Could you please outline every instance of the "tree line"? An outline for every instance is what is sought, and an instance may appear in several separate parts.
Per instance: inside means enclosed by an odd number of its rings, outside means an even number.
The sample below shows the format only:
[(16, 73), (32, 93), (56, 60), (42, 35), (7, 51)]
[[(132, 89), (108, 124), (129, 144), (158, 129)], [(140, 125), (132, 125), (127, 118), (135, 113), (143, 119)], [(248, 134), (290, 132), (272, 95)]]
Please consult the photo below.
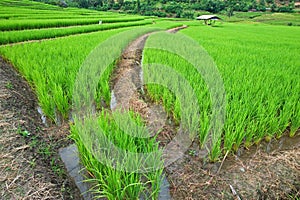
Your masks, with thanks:
[(139, 14), (148, 16), (193, 18), (198, 15), (204, 11), (212, 13), (219, 13), (226, 14), (229, 16), (233, 15), (233, 11), (240, 11), (244, 12), (251, 11), (258, 11), (287, 12), (292, 12), (294, 8), (294, 1), (287, 2), (283, 0), (278, 1), (272, 0), (202, 0), (175, 0), (171, 1), (165, 0), (35, 0), (40, 1), (47, 3), (59, 5), (65, 7), (69, 6), (71, 7), (75, 7), (93, 9), (101, 11), (116, 10), (128, 13)]

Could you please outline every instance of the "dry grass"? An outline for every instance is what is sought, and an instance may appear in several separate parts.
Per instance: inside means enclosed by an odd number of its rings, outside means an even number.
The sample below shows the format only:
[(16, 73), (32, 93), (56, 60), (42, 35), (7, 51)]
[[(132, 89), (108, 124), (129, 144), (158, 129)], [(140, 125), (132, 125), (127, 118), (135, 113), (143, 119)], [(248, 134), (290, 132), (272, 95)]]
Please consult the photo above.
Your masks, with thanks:
[[(45, 138), (54, 138), (55, 133), (61, 134), (60, 128), (43, 128), (36, 110), (35, 111), (36, 102), (33, 94), (28, 86), (21, 77), (16, 74), (13, 69), (0, 58), (0, 139), (0, 200), (13, 199), (23, 200), (28, 199), (32, 200), (37, 199), (80, 199), (76, 190), (72, 191), (70, 185), (70, 181), (62, 172), (60, 176), (53, 171), (53, 166), (60, 167), (59, 161), (57, 156), (57, 152), (54, 151), (49, 158), (44, 155), (37, 153), (40, 144), (47, 144), (54, 147), (56, 141), (50, 142)], [(31, 135), (27, 137), (19, 133), (25, 129)], [(51, 165), (50, 160), (55, 157), (55, 162)], [(33, 143), (35, 136), (37, 144)], [(66, 135), (59, 135), (62, 139)], [(62, 130), (66, 131), (64, 126)]]

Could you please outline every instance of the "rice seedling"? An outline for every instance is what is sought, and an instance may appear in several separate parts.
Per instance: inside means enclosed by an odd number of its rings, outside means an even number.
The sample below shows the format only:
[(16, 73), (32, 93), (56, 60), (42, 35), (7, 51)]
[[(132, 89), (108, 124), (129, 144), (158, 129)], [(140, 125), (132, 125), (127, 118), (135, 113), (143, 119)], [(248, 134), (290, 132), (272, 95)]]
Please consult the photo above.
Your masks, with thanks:
[(20, 1), (6, 0), (2, 0), (0, 3), (1, 6), (18, 7), (24, 7), (36, 9), (40, 9), (55, 10), (62, 9), (58, 7), (53, 5), (40, 3), (38, 2), (34, 2), (27, 0)]
[(151, 20), (143, 20), (141, 21), (127, 22), (107, 24), (97, 25), (74, 26), (66, 28), (58, 28), (36, 29), (31, 30), (15, 31), (9, 31), (1, 32), (0, 35), (0, 44), (3, 44), (19, 42), (30, 40), (36, 40), (43, 39), (60, 37), (65, 36), (76, 34), (86, 33), (100, 31), (113, 29), (134, 26), (141, 26), (149, 24), (153, 23), (152, 22)]
[[(97, 33), (92, 33), (73, 36), (63, 38), (59, 38), (55, 40), (44, 41), (40, 43), (32, 43), (16, 45), (12, 46), (0, 47), (0, 51), (3, 56), (11, 61), (24, 76), (36, 91), (39, 102), (46, 116), (55, 121), (55, 112), (59, 113), (67, 119), (70, 101), (72, 97), (72, 90), (76, 74), (81, 64), (90, 51), (95, 47), (95, 45), (116, 34), (129, 29), (127, 28), (119, 28), (121, 29), (101, 31), (101, 34)], [(104, 87), (107, 92), (109, 90), (108, 83), (103, 82), (101, 89), (104, 97), (104, 101), (108, 103), (110, 100), (110, 94), (103, 91)], [(153, 25), (154, 27), (169, 28), (170, 26), (174, 26), (174, 23), (159, 23)], [(95, 97), (100, 103), (100, 96)]]
[(41, 43), (32, 43), (24, 45), (16, 45), (12, 47), (2, 47), (0, 51), (2, 55), (10, 60), (24, 76), (36, 91), (39, 102), (45, 114), (50, 118), (55, 121), (55, 112), (59, 106), (60, 115), (67, 117), (69, 112), (68, 108), (69, 108), (73, 86), (76, 74), (81, 64), (90, 51), (95, 47), (95, 45), (117, 33), (124, 31), (124, 27), (123, 29), (104, 31), (100, 34), (94, 33), (58, 39), (50, 41), (45, 41)]
[(58, 14), (49, 13), (37, 14), (27, 13), (29, 14), (19, 13), (8, 13), (0, 14), (0, 18), (4, 19), (15, 20), (37, 19), (75, 19), (73, 20), (80, 19), (97, 18), (101, 19), (102, 18), (113, 18), (128, 17), (124, 14), (119, 14), (111, 15), (103, 13), (104, 14), (99, 13), (99, 14), (90, 15), (86, 15), (74, 14), (67, 12), (62, 12)]
[(128, 22), (144, 20), (144, 17), (127, 17), (125, 18), (88, 18), (80, 19), (82, 18), (76, 19), (45, 19), (39, 20), (35, 19), (17, 20), (1, 20), (0, 23), (0, 30), (3, 31), (17, 30), (32, 29), (50, 28), (53, 27), (62, 27), (80, 25), (98, 24), (100, 20), (103, 23), (109, 23), (124, 22)]
[[(149, 199), (157, 199), (159, 192), (162, 176), (162, 168), (146, 173), (141, 173), (141, 171), (134, 171), (130, 172), (125, 168), (132, 165), (138, 168), (142, 164), (136, 155), (127, 157), (125, 153), (121, 160), (111, 151), (114, 149), (108, 149), (102, 154), (96, 156), (101, 156), (103, 159), (99, 160), (94, 154), (90, 152), (83, 141), (90, 140), (90, 142), (95, 141), (99, 141), (97, 148), (102, 148), (108, 145), (112, 142), (114, 146), (132, 153), (139, 153), (143, 152), (145, 153), (153, 151), (159, 152), (158, 145), (155, 140), (155, 138), (149, 139), (150, 138), (145, 139), (131, 136), (122, 130), (121, 130), (119, 125), (115, 122), (109, 112), (103, 110), (97, 118), (97, 126), (100, 126), (105, 136), (98, 134), (89, 139), (85, 138), (83, 139), (79, 131), (80, 126), (71, 126), (72, 138), (75, 140), (80, 152), (81, 159), (88, 170), (92, 173), (93, 177), (87, 180), (97, 184), (92, 190), (98, 198), (117, 199), (137, 199), (141, 197)], [(135, 118), (136, 123), (142, 125), (140, 118)], [(156, 162), (161, 163), (160, 157), (156, 157)], [(112, 160), (108, 155), (114, 155), (115, 160)], [(106, 162), (102, 160), (107, 157)], [(92, 123), (94, 122), (89, 122), (85, 121), (85, 123)], [(105, 144), (104, 141), (111, 142)], [(135, 114), (131, 113), (133, 117)]]
[[(37, 43), (33, 43), (22, 45), (9, 46), (1, 48), (1, 53), (9, 58), (18, 68), (34, 88), (37, 93), (38, 98), (45, 114), (57, 123), (59, 114), (63, 119), (67, 119), (70, 109), (70, 102), (72, 98), (73, 86), (77, 73), (81, 64), (88, 54), (95, 46), (113, 35), (128, 29), (123, 29), (104, 31), (100, 34), (95, 33), (75, 36)], [(89, 131), (88, 123), (94, 124), (95, 120), (90, 121), (86, 120), (85, 128), (80, 126), (80, 122), (72, 126), (72, 136), (76, 142), (83, 162), (93, 177), (91, 178), (98, 183), (93, 189), (96, 194), (100, 197), (105, 197), (109, 199), (135, 199), (142, 197), (157, 199), (161, 182), (162, 167), (151, 170), (147, 168), (149, 172), (145, 173), (141, 171), (143, 162), (134, 154), (125, 155), (120, 158), (128, 158), (112, 164), (111, 157), (106, 158), (107, 163), (101, 163), (90, 150), (84, 142), (88, 141), (92, 142), (99, 141), (103, 143), (97, 143), (96, 149), (113, 142), (118, 148), (137, 153), (157, 152), (156, 155), (159, 155), (158, 146), (154, 138), (139, 138), (138, 135), (143, 133), (137, 133), (137, 137), (132, 137), (118, 127), (120, 126), (110, 115), (108, 111), (103, 110), (98, 116), (96, 127), (101, 127), (106, 135), (94, 135), (90, 138), (82, 138), (81, 131)], [(98, 83), (95, 101), (99, 103), (103, 100), (108, 103), (110, 99), (109, 79), (113, 66), (113, 62), (106, 70)], [(120, 38), (124, 47), (133, 39), (140, 35), (152, 30), (157, 30), (155, 28), (139, 31), (134, 31), (128, 39)], [(155, 166), (162, 162), (161, 157), (145, 157), (145, 161), (152, 163), (151, 159), (155, 159)], [(124, 169), (127, 166), (141, 167), (140, 170), (128, 172)], [(141, 118), (136, 117), (132, 117), (136, 123), (142, 126)], [(116, 52), (119, 55), (122, 49), (118, 48)], [(113, 155), (111, 151), (107, 150), (107, 155)]]
[[(183, 130), (188, 130), (191, 137), (195, 136), (203, 149), (208, 139), (213, 141), (210, 147), (210, 160), (217, 161), (225, 152), (236, 151), (242, 145), (248, 148), (264, 139), (268, 141), (274, 137), (280, 138), (287, 130), (292, 138), (300, 128), (300, 92), (299, 69), (300, 64), (299, 49), (299, 28), (290, 27), (244, 24), (224, 24), (217, 28), (202, 26), (195, 22), (189, 22), (190, 27), (180, 32), (192, 38), (205, 48), (214, 60), (223, 79), (226, 92), (226, 119), (222, 130), (215, 130), (214, 117), (219, 114), (213, 108), (218, 102), (213, 102), (209, 84), (214, 84), (214, 80), (207, 81), (204, 75), (195, 69), (193, 62), (186, 61), (179, 52), (185, 52), (192, 57), (198, 57), (192, 46), (172, 52), (156, 49), (146, 48), (143, 55), (143, 63), (158, 63), (162, 65), (148, 66), (144, 65), (144, 80), (164, 80), (165, 85), (159, 85), (160, 82), (146, 85), (146, 91), (153, 100), (163, 104), (168, 113)], [(159, 21), (155, 24), (143, 17), (130, 16), (69, 8), (65, 9), (27, 1), (2, 0), (0, 4), (0, 18), (9, 20), (1, 20), (0, 25), (0, 44), (30, 40), (65, 36), (96, 31), (100, 32), (72, 36), (34, 43), (0, 47), (1, 54), (13, 63), (34, 89), (44, 113), (57, 124), (61, 120), (67, 120), (70, 112), (83, 104), (75, 99), (72, 105), (74, 82), (84, 60), (97, 45), (112, 36), (129, 29), (129, 26), (143, 26), (154, 27), (151, 29), (136, 31), (128, 37), (120, 39), (121, 49), (111, 44), (109, 53), (119, 55), (129, 42), (148, 31), (158, 30), (156, 28), (172, 28), (182, 24), (182, 22)], [(108, 60), (106, 69), (98, 79), (93, 97), (82, 93), (87, 102), (93, 101), (99, 113), (87, 116), (83, 124), (78, 116), (74, 116), (75, 123), (71, 125), (71, 134), (79, 149), (81, 160), (91, 175), (89, 181), (96, 182), (93, 192), (99, 197), (110, 199), (129, 199), (148, 198), (157, 199), (162, 179), (162, 154), (155, 139), (146, 137), (148, 133), (140, 117), (133, 113), (112, 112), (103, 108), (103, 104), (109, 106), (110, 96), (109, 79), (116, 60)], [(170, 35), (165, 34), (162, 44), (175, 42), (169, 40)], [(221, 137), (208, 137), (211, 132), (222, 132)], [(153, 42), (156, 36), (149, 36), (146, 47)], [(143, 163), (138, 156), (139, 152), (145, 154)], [(208, 71), (201, 71), (208, 73), (211, 62), (206, 61)], [(48, 27), (76, 26), (65, 28), (48, 28)], [(134, 137), (128, 134), (129, 130), (134, 130)], [(22, 29), (46, 28), (39, 30), (21, 30)], [(106, 24), (96, 25), (101, 20)], [(155, 157), (151, 156), (150, 152), (156, 152)], [(162, 66), (169, 66), (168, 74), (166, 69)], [(49, 154), (46, 148), (42, 153)], [(148, 162), (153, 165), (142, 165)], [(181, 77), (187, 82), (181, 82)], [(25, 137), (27, 133), (20, 133)]]

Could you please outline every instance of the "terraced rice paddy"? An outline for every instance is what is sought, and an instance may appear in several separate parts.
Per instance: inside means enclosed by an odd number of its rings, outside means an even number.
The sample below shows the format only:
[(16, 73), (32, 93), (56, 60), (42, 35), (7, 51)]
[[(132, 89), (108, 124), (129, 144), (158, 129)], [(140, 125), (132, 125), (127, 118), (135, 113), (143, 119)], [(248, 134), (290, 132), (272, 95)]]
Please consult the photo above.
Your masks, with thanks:
[[(300, 27), (274, 26), (261, 24), (225, 23), (215, 27), (205, 26), (192, 21), (184, 23), (189, 26), (176, 35), (163, 32), (152, 34), (147, 40), (143, 56), (144, 77), (147, 77), (147, 63), (157, 63), (168, 66), (187, 81), (196, 96), (196, 103), (199, 107), (200, 112), (190, 116), (184, 112), (179, 98), (167, 88), (156, 84), (147, 84), (143, 89), (152, 102), (161, 103), (168, 114), (169, 120), (173, 122), (176, 129), (183, 119), (188, 119), (189, 123), (194, 124), (197, 145), (203, 147), (210, 133), (214, 131), (209, 121), (214, 116), (212, 97), (203, 75), (197, 71), (193, 65), (181, 57), (184, 53), (192, 57), (197, 57), (197, 51), (193, 51), (193, 46), (187, 46), (172, 53), (167, 51), (150, 48), (154, 42), (164, 46), (188, 37), (204, 49), (216, 66), (224, 84), (225, 118), (220, 137), (215, 139), (209, 153), (210, 161), (219, 162), (226, 154), (237, 152), (239, 148), (247, 148), (264, 140), (268, 141), (274, 138), (279, 138), (286, 134), (291, 137), (299, 134), (300, 122), (300, 46)], [(138, 16), (70, 8), (62, 8), (25, 0), (2, 0), (0, 4), (0, 52), (26, 79), (35, 92), (43, 112), (49, 121), (58, 125), (68, 123), (71, 117), (74, 84), (81, 66), (92, 50), (112, 37), (129, 30), (133, 31), (127, 38), (116, 39), (115, 44), (120, 43), (123, 47), (111, 47), (109, 52), (102, 52), (121, 56), (123, 49), (136, 38), (147, 33), (181, 26), (182, 22), (170, 21)], [(163, 175), (163, 167), (149, 172), (127, 172), (107, 166), (97, 160), (95, 155), (86, 147), (81, 134), (86, 127), (79, 123), (71, 124), (71, 136), (76, 143), (83, 163), (96, 183), (95, 192), (98, 196), (110, 199), (136, 199), (142, 196), (157, 199)], [(95, 95), (90, 100), (94, 101), (97, 113), (96, 124), (104, 130), (106, 137), (121, 149), (136, 153), (160, 152), (159, 142), (156, 137), (146, 138), (132, 137), (122, 130), (114, 119), (109, 105), (111, 101), (111, 80), (118, 58), (107, 64), (107, 68), (99, 80)], [(146, 123), (139, 114), (130, 111), (128, 117), (145, 129)], [(87, 125), (94, 126), (95, 117), (85, 121)], [(130, 161), (139, 165), (138, 159)], [(189, 107), (189, 112), (193, 114), (193, 107)], [(184, 85), (183, 90), (188, 90), (188, 86)], [(100, 135), (99, 140), (107, 141)], [(89, 138), (90, 142), (98, 138)], [(137, 135), (142, 134), (138, 128)], [(163, 69), (157, 68), (157, 72)]]

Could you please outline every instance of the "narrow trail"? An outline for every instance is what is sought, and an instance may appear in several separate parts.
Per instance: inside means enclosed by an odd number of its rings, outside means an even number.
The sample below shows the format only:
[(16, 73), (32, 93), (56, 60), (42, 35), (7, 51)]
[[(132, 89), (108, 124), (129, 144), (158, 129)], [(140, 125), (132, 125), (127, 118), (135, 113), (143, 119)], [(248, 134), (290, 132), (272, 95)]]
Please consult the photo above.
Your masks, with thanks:
[[(117, 64), (117, 66), (113, 73), (112, 77), (112, 107), (111, 105), (112, 110), (118, 109), (125, 110), (132, 110), (140, 114), (147, 124), (147, 127), (152, 136), (153, 135), (163, 128), (161, 135), (168, 137), (164, 139), (170, 140), (171, 136), (165, 133), (168, 132), (171, 134), (170, 130), (173, 127), (169, 126), (166, 126), (167, 114), (161, 105), (152, 104), (152, 103), (145, 101), (143, 97), (140, 93), (143, 87), (142, 72), (141, 63), (144, 46), (147, 39), (151, 33), (148, 33), (138, 38), (131, 43), (124, 51), (121, 58)], [(187, 26), (183, 26), (166, 30), (170, 33), (175, 33), (182, 29), (187, 28)], [(167, 144), (167, 141), (163, 142)]]
[(113, 98), (116, 103), (112, 107), (113, 110), (118, 109), (127, 110), (132, 109), (133, 111), (138, 112), (147, 123), (150, 128), (152, 133), (156, 132), (163, 126), (166, 119), (166, 114), (163, 110), (158, 107), (151, 109), (149, 105), (144, 101), (140, 97), (139, 91), (143, 87), (142, 78), (142, 72), (141, 65), (142, 53), (146, 40), (151, 33), (142, 36), (138, 38), (129, 45), (123, 53), (121, 58), (114, 73), (114, 77), (113, 82), (115, 83), (113, 89)]

